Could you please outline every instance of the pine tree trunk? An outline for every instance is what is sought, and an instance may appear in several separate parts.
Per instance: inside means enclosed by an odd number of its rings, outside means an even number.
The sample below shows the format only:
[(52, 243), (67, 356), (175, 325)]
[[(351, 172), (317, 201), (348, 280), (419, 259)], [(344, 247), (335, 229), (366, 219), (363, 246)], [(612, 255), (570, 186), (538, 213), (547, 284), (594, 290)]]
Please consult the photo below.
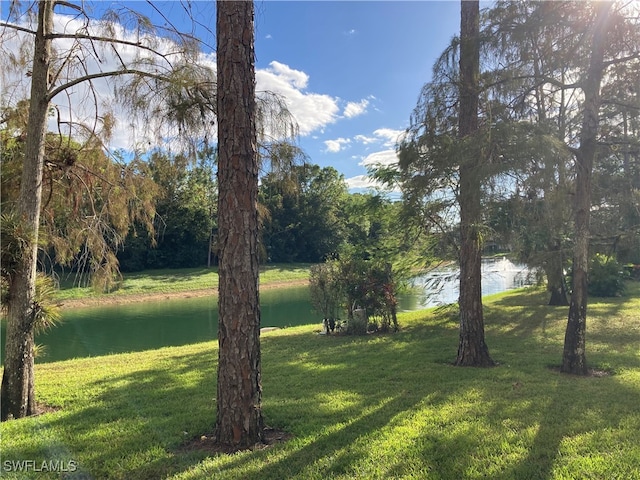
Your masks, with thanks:
[(255, 115), (255, 93), (253, 1), (217, 1), (217, 99), (218, 113), (219, 243), (220, 247), (219, 270), (219, 350), (216, 439), (219, 444), (238, 449), (250, 447), (262, 440), (260, 332), (257, 193), (258, 187), (258, 166)]
[[(479, 170), (482, 160), (476, 156), (471, 159), (472, 154), (467, 154), (461, 159), (459, 195), (461, 244), (460, 251), (460, 295), (459, 299), (460, 317), (460, 331), (458, 352), (454, 365), (465, 366), (488, 366), (493, 365), (484, 337), (484, 325), (481, 286), (481, 248), (478, 227), (481, 216), (480, 204), (481, 188)], [(461, 1), (460, 77), (460, 95), (459, 136), (463, 140), (478, 130), (479, 37), (479, 1)]]
[(49, 66), (51, 59), (51, 41), (47, 36), (53, 29), (53, 10), (54, 2), (46, 0), (38, 3), (38, 25), (35, 40), (30, 103), (25, 152), (17, 211), (28, 239), (28, 246), (24, 251), (9, 285), (8, 314), (5, 347), (5, 363), (0, 396), (2, 421), (12, 418), (21, 418), (35, 413), (34, 374), (34, 322), (38, 307), (35, 302), (35, 286), (38, 243), (38, 230), (40, 218), (44, 153), (44, 143), (49, 102), (48, 93)]
[(591, 186), (592, 170), (596, 154), (600, 104), (600, 88), (604, 70), (603, 63), (608, 20), (611, 2), (600, 2), (593, 36), (591, 58), (583, 88), (584, 97), (583, 118), (580, 139), (580, 145), (576, 153), (576, 190), (574, 200), (575, 243), (573, 261), (573, 282), (567, 326), (565, 336), (561, 372), (583, 375), (588, 373), (585, 348), (586, 344), (586, 333), (588, 272), (591, 196)]
[(566, 289), (564, 285), (564, 282), (561, 278), (559, 282), (553, 282), (548, 284), (549, 297), (548, 306), (569, 306)]
[(550, 257), (544, 268), (547, 279), (547, 289), (550, 295), (548, 305), (553, 306), (567, 306), (569, 305), (563, 269), (563, 261), (561, 247), (559, 241), (553, 241), (548, 247)]

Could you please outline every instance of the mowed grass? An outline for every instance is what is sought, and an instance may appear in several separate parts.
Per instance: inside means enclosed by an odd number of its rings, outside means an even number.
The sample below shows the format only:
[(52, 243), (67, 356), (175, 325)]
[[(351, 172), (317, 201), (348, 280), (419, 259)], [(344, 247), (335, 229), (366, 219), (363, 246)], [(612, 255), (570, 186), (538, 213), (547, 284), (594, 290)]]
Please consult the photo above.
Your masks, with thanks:
[[(217, 293), (218, 279), (218, 268), (197, 268), (154, 270), (124, 274), (119, 286), (113, 291), (105, 294), (97, 292), (90, 287), (79, 287), (75, 285), (73, 275), (64, 277), (56, 296), (57, 301), (84, 298), (93, 298), (178, 292), (209, 289)], [(266, 285), (292, 281), (305, 280), (309, 279), (310, 264), (270, 264), (261, 266), (260, 271), (260, 279), (261, 285)]]
[[(537, 290), (512, 292), (492, 297), (485, 302), (486, 334), (492, 356), (501, 365), (488, 369), (451, 367), (457, 346), (457, 320), (445, 311), (427, 311), (401, 314), (401, 333), (356, 337), (316, 335), (313, 326), (289, 328), (262, 335), (263, 412), (267, 425), (292, 433), (293, 439), (268, 448), (228, 455), (183, 449), (184, 442), (211, 432), (215, 419), (217, 344), (213, 342), (144, 352), (36, 365), (37, 400), (61, 409), (37, 417), (2, 423), (2, 466), (14, 460), (77, 462), (78, 470), (62, 478), (129, 479), (397, 479), (640, 479), (640, 283), (631, 283), (626, 298), (592, 300), (589, 308), (587, 351), (590, 366), (608, 371), (611, 375), (585, 378), (565, 375), (552, 368), (560, 364), (567, 309), (545, 306), (546, 294)], [(4, 473), (4, 478), (60, 478), (60, 473)]]

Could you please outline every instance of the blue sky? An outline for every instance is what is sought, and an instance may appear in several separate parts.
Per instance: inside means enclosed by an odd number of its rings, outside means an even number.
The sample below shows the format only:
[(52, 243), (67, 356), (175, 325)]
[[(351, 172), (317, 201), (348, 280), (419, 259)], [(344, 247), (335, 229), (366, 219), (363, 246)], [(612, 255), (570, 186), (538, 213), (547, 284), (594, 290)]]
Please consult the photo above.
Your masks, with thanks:
[(364, 163), (371, 161), (387, 161), (391, 158), (395, 136), (407, 126), (410, 114), (416, 103), (421, 86), (430, 79), (432, 65), (459, 29), (459, 2), (367, 2), (354, 1), (350, 2), (260, 2), (256, 4), (256, 39), (257, 69), (269, 69), (273, 61), (308, 75), (305, 91), (329, 96), (335, 99), (339, 109), (330, 121), (310, 132), (303, 132), (300, 142), (312, 161), (322, 166), (333, 166), (346, 176), (352, 186), (360, 185), (361, 176), (367, 172)]
[[(255, 7), (257, 88), (273, 90), (286, 96), (300, 126), (300, 144), (312, 162), (323, 166), (333, 166), (344, 175), (352, 189), (357, 190), (366, 186), (366, 164), (373, 162), (389, 163), (395, 159), (394, 146), (398, 134), (405, 129), (423, 84), (430, 80), (433, 63), (459, 31), (460, 2), (456, 0), (440, 1), (257, 1)], [(192, 8), (200, 22), (215, 30), (215, 11), (210, 2), (193, 2)], [(184, 14), (179, 2), (157, 3), (165, 16), (178, 25)], [(212, 45), (216, 45), (212, 33), (201, 28), (197, 32)], [(132, 8), (143, 6), (143, 2), (131, 2)], [(152, 10), (145, 9), (146, 14), (158, 18)]]
[[(361, 1), (330, 2), (326, 1), (256, 1), (256, 73), (258, 90), (271, 90), (285, 96), (300, 127), (299, 143), (313, 163), (334, 167), (344, 175), (353, 190), (366, 186), (366, 165), (373, 162), (393, 162), (396, 136), (405, 129), (423, 84), (430, 80), (432, 64), (458, 32), (460, 1), (446, 1), (371, 2)], [(149, 16), (153, 22), (160, 25), (170, 22), (180, 29), (192, 30), (208, 44), (209, 61), (216, 59), (213, 54), (215, 22), (214, 1), (190, 1), (191, 8), (201, 26), (194, 28), (184, 13), (184, 1), (153, 2), (158, 12), (142, 1), (122, 2), (88, 2), (98, 12), (106, 6), (123, 5)], [(2, 2), (3, 17), (7, 12), (7, 2)], [(126, 122), (121, 122), (121, 129), (126, 132)]]

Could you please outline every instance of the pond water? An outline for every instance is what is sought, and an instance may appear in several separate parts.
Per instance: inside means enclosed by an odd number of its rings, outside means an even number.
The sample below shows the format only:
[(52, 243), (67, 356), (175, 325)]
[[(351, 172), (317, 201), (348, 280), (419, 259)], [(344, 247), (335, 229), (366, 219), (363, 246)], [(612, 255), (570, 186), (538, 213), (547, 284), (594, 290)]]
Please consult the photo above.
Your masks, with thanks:
[[(406, 310), (414, 310), (453, 303), (458, 301), (459, 291), (459, 268), (454, 265), (450, 267), (438, 268), (426, 274), (413, 278), (412, 284), (417, 292), (406, 296), (400, 303), (400, 307)], [(525, 286), (535, 284), (535, 272), (523, 264), (514, 263), (505, 258), (483, 260), (481, 267), (482, 277), (482, 296), (490, 295)]]
[[(152, 349), (168, 346), (177, 346), (213, 340), (217, 338), (218, 324), (217, 298), (212, 296), (184, 299), (179, 299), (63, 310), (63, 322), (56, 328), (37, 336), (36, 343), (46, 346), (44, 354), (36, 362), (49, 362), (73, 358)], [(307, 287), (266, 290), (261, 293), (261, 325), (283, 327), (315, 323), (321, 324), (321, 316), (312, 310), (309, 301)]]
[[(213, 340), (217, 338), (218, 321), (217, 300), (214, 296), (196, 298), (72, 309), (63, 311), (64, 319), (60, 326), (37, 336), (36, 343), (44, 346), (45, 352), (35, 360), (39, 363), (75, 358), (160, 348), (164, 346), (177, 346)], [(307, 286), (261, 291), (261, 325), (282, 327), (321, 323), (321, 315), (314, 311), (310, 304)], [(399, 300), (399, 311), (419, 310), (435, 305), (457, 302), (458, 293), (457, 269), (438, 269), (413, 281), (419, 292), (402, 296)], [(483, 294), (497, 293), (526, 284), (528, 271), (522, 265), (515, 265), (508, 261), (483, 263)], [(5, 325), (2, 321), (2, 338), (4, 338)]]

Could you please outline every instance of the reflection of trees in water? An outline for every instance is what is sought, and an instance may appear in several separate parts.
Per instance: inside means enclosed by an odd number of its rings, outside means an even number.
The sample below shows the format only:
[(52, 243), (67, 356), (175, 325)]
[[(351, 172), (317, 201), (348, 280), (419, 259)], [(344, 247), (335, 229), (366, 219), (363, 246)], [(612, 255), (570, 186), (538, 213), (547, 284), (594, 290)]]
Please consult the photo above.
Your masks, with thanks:
[[(412, 282), (415, 292), (412, 296), (415, 301), (407, 302), (412, 304), (409, 309), (414, 309), (431, 306), (444, 305), (457, 302), (459, 293), (460, 272), (458, 267), (439, 267), (427, 273), (414, 278)], [(514, 263), (505, 258), (484, 260), (482, 264), (482, 289), (483, 295), (495, 294), (508, 290), (534, 284), (538, 273), (524, 264)]]

